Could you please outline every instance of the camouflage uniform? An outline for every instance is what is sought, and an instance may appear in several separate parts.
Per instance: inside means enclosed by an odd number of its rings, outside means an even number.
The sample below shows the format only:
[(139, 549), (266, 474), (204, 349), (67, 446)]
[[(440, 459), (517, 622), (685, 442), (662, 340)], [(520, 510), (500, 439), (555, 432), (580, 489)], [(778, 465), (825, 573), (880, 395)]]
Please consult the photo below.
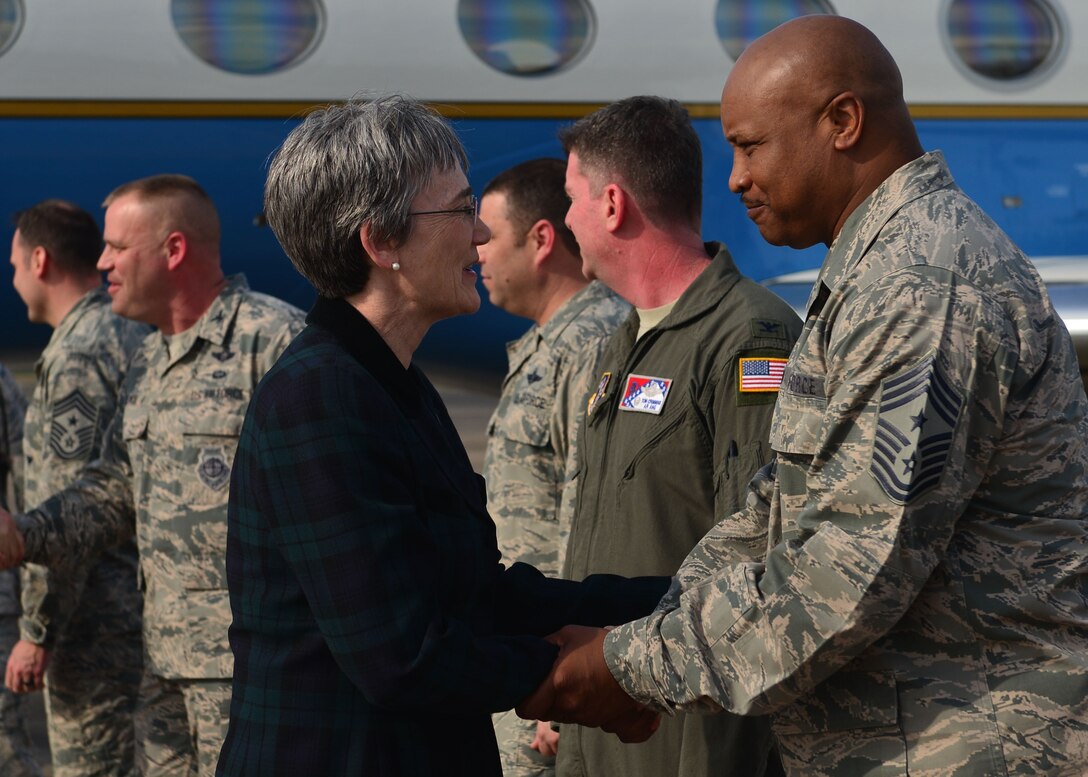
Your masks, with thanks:
[[(136, 584), (137, 550), (131, 539), (104, 552), (87, 567), (25, 565), (22, 576), (21, 638), (51, 652), (46, 678), (46, 707), (54, 777), (131, 774), (134, 768), (133, 718), (142, 670), (141, 612), (142, 598)], [(24, 448), (26, 453), (25, 503), (37, 505), (76, 479), (84, 465), (100, 455), (105, 432), (117, 409), (117, 400), (128, 363), (151, 328), (113, 314), (108, 293), (101, 287), (87, 293), (60, 322), (36, 365), (36, 385), (26, 419)]]
[[(577, 435), (593, 367), (600, 349), (631, 309), (629, 305), (596, 281), (569, 298), (543, 326), (534, 326), (508, 348), (509, 369), (499, 402), (489, 424), (489, 437), (484, 466), (489, 512), (496, 524), (498, 545), (505, 563), (525, 562), (551, 577), (559, 574), (574, 506), (575, 489), (567, 487), (576, 466)], [(542, 755), (529, 747), (535, 735), (536, 722), (519, 719), (512, 710), (493, 716), (505, 777), (543, 777), (554, 773), (554, 757)]]
[[(27, 400), (12, 375), (4, 366), (0, 364), (0, 506), (22, 505), (23, 460), (22, 446)], [(25, 697), (13, 693), (0, 682), (0, 775), (15, 777), (40, 777), (41, 772), (34, 758), (26, 722)], [(17, 569), (0, 572), (0, 664), (5, 668), (12, 649), (19, 638), (18, 617), (20, 612)]]
[[(806, 326), (787, 368), (771, 434), (778, 467), (754, 479), (746, 510), (717, 526), (691, 553), (656, 613), (611, 632), (604, 654), (614, 676), (630, 694), (658, 709), (774, 713), (774, 727), (789, 773), (799, 775), (1082, 775), (1088, 772), (1088, 548), (1084, 526), (1088, 503), (1088, 408), (1070, 338), (1029, 261), (954, 183), (939, 152), (901, 167), (850, 215), (826, 259), (810, 299)], [(721, 550), (746, 523), (754, 530), (769, 517), (771, 529), (767, 562), (731, 564)]]
[(144, 594), (145, 673), (137, 718), (137, 741), (146, 774), (212, 774), (227, 725), (233, 661), (227, 638), (230, 612), (225, 582), (226, 507), (230, 469), (243, 417), (256, 384), (303, 325), (302, 313), (281, 301), (250, 291), (242, 276), (232, 278), (193, 327), (170, 337), (155, 332), (132, 363), (121, 394), (121, 413), (109, 427), (102, 457), (84, 470), (80, 480), (19, 520), (25, 535), (28, 558), (40, 562), (67, 558), (76, 561), (135, 531), (139, 552), (139, 578)]
[[(792, 308), (769, 291), (741, 275), (724, 245), (707, 243), (705, 252), (714, 258), (685, 291), (662, 321), (638, 338), (639, 316), (633, 315), (613, 336), (597, 367), (581, 440), (577, 509), (573, 520), (564, 576), (579, 580), (592, 573), (671, 575), (720, 514), (736, 510), (744, 501), (748, 479), (769, 457), (768, 434), (778, 388), (769, 367), (782, 368), (802, 325)], [(564, 725), (556, 771), (565, 777), (665, 777), (671, 774), (698, 777), (718, 769), (748, 777), (762, 774), (772, 740), (767, 722), (724, 715), (713, 719), (693, 715), (667, 719), (649, 742), (631, 746), (598, 729)], [(751, 363), (768, 367), (766, 385), (740, 379), (743, 368)], [(747, 543), (736, 550), (744, 560), (762, 559), (766, 538), (760, 543)]]

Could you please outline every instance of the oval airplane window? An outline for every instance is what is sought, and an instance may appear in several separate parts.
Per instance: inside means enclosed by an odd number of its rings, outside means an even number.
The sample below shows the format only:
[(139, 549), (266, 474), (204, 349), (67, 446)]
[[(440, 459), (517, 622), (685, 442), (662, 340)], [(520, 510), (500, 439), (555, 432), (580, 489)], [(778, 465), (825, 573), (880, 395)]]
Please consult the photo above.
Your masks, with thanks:
[(573, 63), (590, 48), (595, 30), (595, 18), (588, 0), (459, 0), (457, 9), (458, 21), (463, 38), (476, 56), (489, 66), (506, 74), (518, 76), (533, 76), (552, 73)]
[(18, 36), (23, 22), (23, 7), (20, 0), (0, 0), (0, 55), (9, 49)]
[(274, 73), (296, 64), (310, 52), (320, 37), (324, 18), (322, 6), (318, 0), (171, 0), (171, 14), (175, 29), (185, 46), (204, 62), (227, 72), (250, 75)]
[(947, 40), (958, 60), (973, 73), (995, 81), (1014, 81), (1045, 72), (1058, 56), (1062, 35), (1059, 20), (1052, 6), (1044, 0), (951, 0), (947, 6)]
[(719, 40), (731, 58), (736, 60), (749, 43), (779, 25), (796, 17), (814, 14), (836, 14), (830, 2), (823, 0), (718, 0), (715, 15), (715, 22)]

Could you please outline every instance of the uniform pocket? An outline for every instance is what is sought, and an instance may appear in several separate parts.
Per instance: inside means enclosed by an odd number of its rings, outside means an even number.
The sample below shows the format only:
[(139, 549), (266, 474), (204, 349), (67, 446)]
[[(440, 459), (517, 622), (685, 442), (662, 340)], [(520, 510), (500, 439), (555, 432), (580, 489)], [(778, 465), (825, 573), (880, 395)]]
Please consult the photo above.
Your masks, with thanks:
[(187, 525), (176, 539), (180, 546), (167, 553), (178, 559), (178, 569), (185, 589), (212, 591), (225, 588), (226, 514), (231, 469), (236, 452), (243, 419), (242, 414), (231, 414), (182, 419), (182, 447), (177, 475), (177, 483), (184, 497), (178, 505), (177, 519)]

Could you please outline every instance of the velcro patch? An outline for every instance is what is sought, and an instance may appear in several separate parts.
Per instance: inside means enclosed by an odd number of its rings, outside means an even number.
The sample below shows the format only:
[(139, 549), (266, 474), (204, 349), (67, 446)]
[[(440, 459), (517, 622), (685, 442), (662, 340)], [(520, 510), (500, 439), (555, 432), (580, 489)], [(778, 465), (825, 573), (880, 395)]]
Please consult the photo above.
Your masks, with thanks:
[(930, 356), (907, 372), (883, 382), (870, 472), (888, 496), (898, 504), (905, 504), (938, 484), (950, 451), (954, 431), (963, 402), (962, 397), (951, 384), (934, 357)]
[(606, 394), (613, 372), (607, 371), (603, 373), (596, 389), (587, 401), (587, 416), (591, 415), (594, 409), (600, 401)]
[(672, 379), (630, 374), (627, 378), (625, 389), (620, 404), (620, 410), (660, 415), (662, 411), (671, 386)]
[(788, 360), (784, 358), (768, 357), (741, 357), (738, 361), (738, 390), (743, 393), (778, 392), (781, 385), (784, 371)]
[(99, 409), (80, 389), (75, 389), (54, 405), (50, 428), (49, 445), (54, 454), (65, 461), (86, 458), (91, 452), (95, 439)]

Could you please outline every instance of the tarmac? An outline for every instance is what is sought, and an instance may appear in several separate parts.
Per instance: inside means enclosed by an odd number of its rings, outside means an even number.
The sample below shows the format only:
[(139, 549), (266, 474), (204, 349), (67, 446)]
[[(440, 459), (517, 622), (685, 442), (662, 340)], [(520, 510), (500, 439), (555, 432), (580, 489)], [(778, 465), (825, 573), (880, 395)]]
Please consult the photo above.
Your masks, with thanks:
[[(424, 369), (440, 393), (457, 428), (473, 466), (478, 472), (482, 470), (487, 434), (487, 424), (497, 402), (501, 376), (483, 375), (476, 373), (458, 373), (442, 367), (423, 365)], [(28, 724), (36, 758), (41, 766), (44, 777), (52, 777), (42, 692), (29, 694), (27, 701)], [(34, 381), (34, 364), (38, 353), (5, 353), (0, 360), (14, 375), (29, 397)]]

